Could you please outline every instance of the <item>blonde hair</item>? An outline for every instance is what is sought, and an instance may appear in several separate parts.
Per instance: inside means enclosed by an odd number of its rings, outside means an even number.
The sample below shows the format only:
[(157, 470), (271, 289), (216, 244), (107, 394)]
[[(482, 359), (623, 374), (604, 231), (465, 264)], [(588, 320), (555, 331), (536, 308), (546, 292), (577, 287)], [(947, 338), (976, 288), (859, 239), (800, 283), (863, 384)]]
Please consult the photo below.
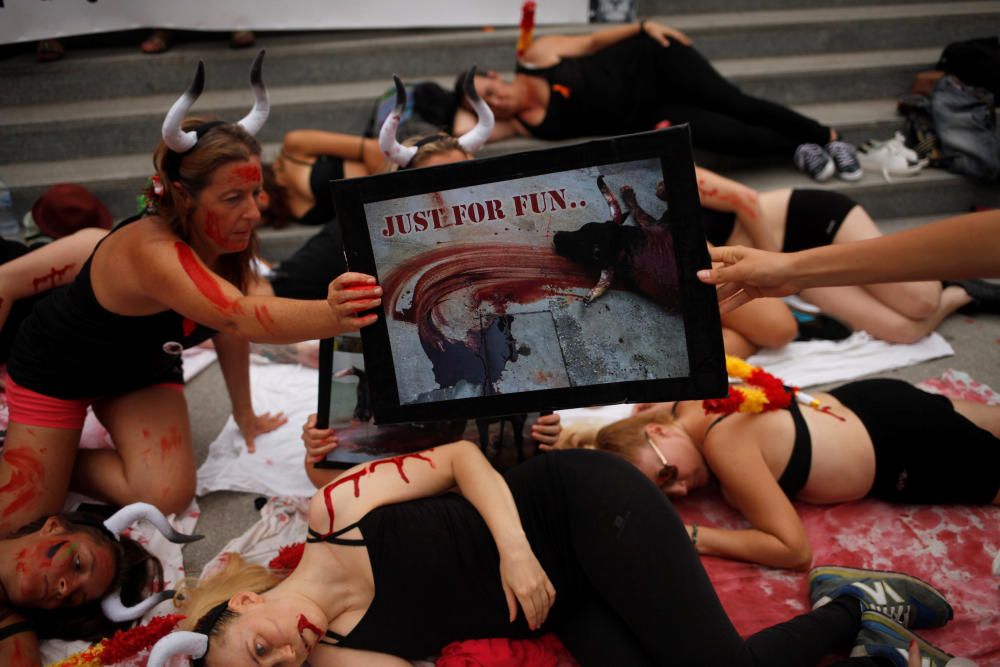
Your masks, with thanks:
[[(637, 452), (649, 446), (646, 441), (646, 435), (645, 430), (648, 425), (654, 423), (669, 425), (674, 423), (675, 419), (668, 408), (664, 406), (644, 410), (634, 415), (605, 426), (597, 432), (595, 440), (595, 448), (618, 455), (633, 463), (638, 461)], [(673, 474), (676, 475), (676, 466), (667, 466), (674, 469)]]
[[(422, 163), (434, 156), (452, 151), (459, 151), (468, 158), (473, 158), (459, 143), (455, 137), (445, 134), (427, 135), (412, 137), (402, 142), (404, 146), (413, 146), (423, 141), (428, 140), (427, 142), (419, 146), (416, 153), (406, 168), (411, 169), (420, 167)], [(389, 172), (394, 172), (400, 169), (399, 165), (394, 163), (389, 166)]]
[(178, 625), (181, 629), (192, 630), (201, 618), (214, 607), (232, 598), (236, 593), (247, 591), (262, 593), (276, 586), (284, 577), (263, 566), (247, 563), (239, 554), (229, 553), (221, 569), (200, 583), (194, 581), (186, 582), (175, 598), (175, 604), (187, 617)]
[[(236, 123), (223, 123), (204, 132), (193, 149), (183, 155), (179, 161), (176, 173), (178, 180), (172, 180), (169, 170), (165, 168), (164, 160), (171, 151), (162, 139), (154, 152), (153, 162), (164, 189), (158, 204), (158, 215), (167, 222), (173, 232), (186, 243), (191, 241), (191, 210), (184, 208), (173, 186), (176, 182), (192, 197), (196, 197), (210, 182), (215, 171), (225, 164), (249, 160), (254, 156), (259, 157), (261, 152), (260, 142)], [(257, 237), (253, 233), (247, 248), (238, 253), (225, 254), (218, 259), (218, 274), (244, 291), (255, 273), (253, 266), (253, 260), (257, 253)], [(183, 131), (192, 131), (212, 120), (206, 117), (187, 117), (182, 124)]]

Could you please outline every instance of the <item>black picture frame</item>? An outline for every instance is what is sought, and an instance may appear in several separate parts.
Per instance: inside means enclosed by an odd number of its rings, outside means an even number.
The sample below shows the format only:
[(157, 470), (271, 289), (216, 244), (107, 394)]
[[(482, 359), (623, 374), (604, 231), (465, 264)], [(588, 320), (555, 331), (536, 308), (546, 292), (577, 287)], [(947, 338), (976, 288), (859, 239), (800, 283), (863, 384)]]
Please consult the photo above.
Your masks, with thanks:
[[(361, 331), (375, 424), (387, 424), (487, 417), (604, 404), (692, 399), (725, 396), (727, 382), (718, 306), (714, 288), (697, 281), (696, 270), (710, 266), (700, 215), (699, 199), (687, 126), (678, 127), (523, 153), (332, 182), (332, 193), (343, 235), (349, 269), (373, 275), (387, 288), (387, 280), (396, 287), (384, 297), (377, 322)], [(397, 279), (403, 265), (419, 264), (431, 252), (440, 260), (433, 267), (458, 267), (459, 255), (482, 251), (499, 257), (495, 273), (500, 281), (509, 269), (524, 273), (520, 248), (533, 256), (547, 252), (555, 254), (552, 227), (565, 224), (572, 233), (591, 210), (596, 222), (608, 222), (611, 207), (599, 196), (600, 180), (622, 201), (616, 174), (638, 179), (646, 185), (640, 196), (651, 202), (650, 179), (660, 177), (666, 185), (665, 209), (653, 222), (669, 227), (676, 273), (674, 315), (679, 315), (684, 332), (665, 343), (676, 346), (673, 362), (686, 354), (686, 370), (670, 376), (603, 380), (594, 384), (572, 384), (571, 374), (579, 370), (580, 359), (566, 361), (566, 350), (560, 348), (570, 386), (497, 392), (495, 362), (486, 360), (488, 378), (482, 383), (482, 394), (462, 398), (442, 395), (475, 386), (475, 380), (453, 385), (438, 381), (442, 366), (451, 373), (453, 355), (444, 366), (435, 361), (433, 381), (408, 368), (407, 363), (423, 363), (413, 351), (423, 349), (428, 356), (443, 347), (452, 355), (462, 334), (448, 338), (430, 315), (420, 320), (427, 325), (402, 323), (400, 305), (407, 295)], [(551, 189), (549, 203), (560, 212), (543, 215), (548, 229), (541, 231), (537, 244), (504, 244), (497, 240), (520, 234), (543, 218), (529, 219), (529, 200), (514, 192), (521, 184), (534, 183), (542, 176), (568, 183), (570, 188)], [(590, 350), (591, 359), (620, 352), (631, 344), (663, 345), (653, 324), (667, 309), (636, 311), (633, 303), (620, 317), (639, 320), (633, 323), (605, 314), (603, 323), (614, 322), (628, 332), (600, 350)], [(513, 323), (521, 316), (523, 331), (539, 332), (546, 311), (556, 322), (555, 308), (526, 315), (500, 315), (513, 301), (498, 306), (496, 294), (489, 295), (497, 313), (479, 316), (480, 329), (474, 330), (478, 355), (496, 354), (497, 345), (487, 345), (507, 319), (507, 345), (513, 338)], [(594, 307), (610, 309), (608, 304), (645, 298), (621, 288), (622, 275), (605, 303), (596, 302), (573, 311), (581, 315), (558, 317), (597, 322)], [(428, 208), (422, 218), (406, 211), (393, 218), (404, 198), (425, 202), (427, 197), (442, 204), (439, 219)], [(484, 271), (455, 269), (454, 279), (477, 294)], [(412, 289), (410, 310), (427, 310), (426, 290)], [(452, 225), (463, 211), (448, 207), (466, 192), (465, 225)], [(417, 395), (411, 386), (422, 383), (440, 387)], [(320, 363), (321, 394), (331, 375)], [(636, 270), (635, 281), (663, 285)], [(567, 305), (580, 298), (580, 289), (564, 294)], [(549, 285), (564, 279), (548, 274), (539, 281)], [(508, 358), (499, 362), (505, 373), (515, 362)], [(567, 190), (587, 192), (578, 203)], [(562, 333), (553, 323), (553, 335), (563, 347)], [(556, 256), (552, 266), (565, 267), (567, 260)], [(629, 368), (628, 373), (650, 373), (649, 368)], [(496, 196), (491, 209), (483, 195)], [(609, 367), (603, 377), (610, 377), (619, 370)], [(598, 270), (572, 262), (589, 271), (596, 277)], [(435, 304), (447, 303), (437, 292)], [(462, 234), (465, 239), (452, 239), (450, 234)], [(420, 307), (416, 308), (416, 292), (420, 292)], [(625, 226), (635, 226), (634, 221), (625, 220)], [(490, 223), (506, 224), (503, 229)], [(589, 201), (593, 208), (583, 211)]]

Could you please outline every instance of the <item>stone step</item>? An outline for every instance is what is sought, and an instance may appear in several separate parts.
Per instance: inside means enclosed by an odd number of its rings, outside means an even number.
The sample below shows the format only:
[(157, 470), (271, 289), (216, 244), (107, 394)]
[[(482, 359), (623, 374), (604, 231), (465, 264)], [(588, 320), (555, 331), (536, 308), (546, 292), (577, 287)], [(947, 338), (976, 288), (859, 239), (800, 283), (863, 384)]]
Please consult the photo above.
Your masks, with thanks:
[[(1000, 2), (993, 0), (959, 2), (887, 4), (837, 7), (703, 13), (713, 8), (699, 6), (699, 13), (650, 12), (642, 14), (672, 24), (688, 33), (701, 51), (711, 59), (857, 51), (873, 48), (904, 48), (935, 47), (938, 51), (950, 41), (996, 32), (1000, 23)], [(266, 78), (274, 84), (289, 86), (387, 79), (393, 71), (407, 77), (448, 76), (476, 62), (483, 68), (502, 70), (511, 68), (517, 31), (509, 28), (492, 31), (463, 30), (284, 33), (262, 34), (257, 42), (268, 51)], [(28, 53), (0, 61), (0, 77), (5, 83), (5, 104), (20, 105), (178, 93), (187, 86), (198, 59), (206, 60), (208, 90), (243, 89), (251, 56), (246, 52), (226, 49), (224, 41), (207, 37), (202, 40), (185, 42), (163, 54), (152, 57), (138, 52), (134, 45), (70, 51), (64, 60), (41, 65)], [(541, 26), (536, 34), (590, 32), (598, 25)]]
[[(38, 196), (51, 185), (62, 182), (77, 182), (86, 186), (107, 203), (116, 218), (123, 218), (135, 210), (135, 197), (144, 184), (145, 177), (152, 173), (151, 151), (147, 152), (44, 162), (19, 162), (0, 165), (0, 174), (13, 191), (15, 209), (21, 214), (27, 211)], [(798, 106), (798, 110), (838, 129), (847, 140), (860, 143), (870, 138), (889, 138), (902, 122), (895, 112), (895, 99), (880, 99), (853, 102)], [(485, 146), (479, 154), (484, 157), (570, 144), (580, 141), (544, 142), (530, 138), (516, 138)], [(746, 161), (705, 153), (698, 156), (698, 163), (722, 171), (746, 165)], [(281, 144), (276, 142), (264, 142), (264, 161), (272, 160)], [(101, 142), (100, 137), (87, 136), (95, 142)], [(40, 132), (39, 141), (45, 139), (45, 132)]]
[[(165, 112), (178, 96), (174, 93), (113, 100), (89, 100), (73, 104), (53, 103), (8, 107), (0, 117), (0, 166), (23, 161), (29, 156), (45, 156), (52, 161), (153, 151)], [(787, 57), (750, 58), (716, 61), (719, 70), (749, 93), (791, 105), (895, 97), (910, 90), (915, 73), (931, 67), (940, 53), (936, 47)], [(364, 131), (376, 97), (386, 90), (386, 79), (359, 82), (271, 87), (272, 117), (260, 135), (263, 142), (279, 141), (285, 132), (295, 128), (316, 127), (357, 134)], [(191, 111), (231, 119), (241, 118), (253, 103), (248, 89), (207, 91)], [(441, 85), (450, 85), (448, 78), (435, 78)]]
[[(711, 11), (745, 12), (768, 9), (792, 9), (813, 7), (817, 4), (816, 0), (700, 0), (696, 3), (686, 0), (639, 0), (638, 5), (638, 15), (671, 14), (682, 14)], [(823, 0), (822, 5), (828, 7), (851, 7), (871, 4), (871, 0)], [(898, 3), (917, 4), (924, 0), (896, 0)]]

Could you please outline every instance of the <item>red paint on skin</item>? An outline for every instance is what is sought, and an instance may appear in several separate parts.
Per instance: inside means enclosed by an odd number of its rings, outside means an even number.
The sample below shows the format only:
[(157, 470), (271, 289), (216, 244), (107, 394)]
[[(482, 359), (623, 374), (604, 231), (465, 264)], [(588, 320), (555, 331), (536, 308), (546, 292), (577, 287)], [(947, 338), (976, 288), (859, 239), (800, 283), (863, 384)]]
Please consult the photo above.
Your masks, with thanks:
[(4, 450), (3, 459), (11, 469), (11, 474), (7, 483), (0, 488), (0, 496), (10, 494), (13, 498), (2, 511), (0, 515), (6, 517), (31, 504), (37, 497), (43, 486), (44, 468), (42, 464), (36, 457), (33, 451), (25, 449)]
[(168, 435), (162, 437), (160, 442), (161, 450), (161, 458), (165, 459), (170, 453), (181, 445), (182, 441), (181, 435), (175, 426), (171, 426)]
[(13, 652), (10, 657), (11, 659), (10, 667), (33, 667), (39, 663), (30, 660), (22, 651), (22, 647), (19, 639), (14, 638)]
[(300, 614), (298, 620), (298, 625), (297, 625), (299, 634), (305, 644), (309, 647), (309, 643), (304, 638), (303, 631), (308, 629), (316, 634), (317, 638), (323, 637), (324, 633), (307, 619), (304, 615)]
[(846, 419), (832, 412), (830, 406), (823, 406), (819, 408), (815, 408), (820, 412), (828, 415), (833, 417), (842, 422), (846, 422)]
[(209, 239), (219, 246), (224, 248), (227, 244), (227, 240), (220, 230), (218, 217), (215, 212), (210, 210), (206, 213), (205, 222), (205, 232)]
[(275, 323), (272, 317), (270, 316), (266, 305), (255, 305), (254, 310), (256, 318), (266, 332), (273, 332), (275, 329)]
[(48, 273), (33, 279), (33, 288), (36, 293), (40, 290), (41, 286), (49, 281), (51, 289), (57, 286), (69, 269), (76, 265), (71, 263), (60, 268), (52, 267)]
[(186, 272), (201, 294), (220, 310), (225, 313), (242, 313), (238, 303), (226, 297), (221, 288), (212, 275), (197, 258), (190, 246), (177, 240), (175, 247), (179, 261)]
[(403, 464), (407, 458), (412, 458), (425, 461), (433, 468), (436, 468), (435, 464), (428, 458), (419, 453), (407, 454), (394, 457), (373, 462), (368, 468), (369, 472), (374, 473), (378, 465), (390, 463), (395, 465), (401, 478), (405, 483), (409, 483), (409, 479), (407, 478), (403, 469)]
[(194, 321), (188, 318), (182, 318), (182, 332), (185, 337), (189, 337), (194, 331), (197, 325)]
[(144, 428), (142, 430), (142, 434), (144, 438), (149, 438), (151, 434), (151, 433), (148, 429)]
[(244, 182), (250, 184), (255, 184), (260, 183), (262, 179), (260, 167), (251, 164), (237, 167), (234, 170), (234, 174)]
[(148, 448), (143, 449), (141, 453), (143, 460), (148, 464), (149, 460), (149, 456), (151, 452), (151, 448), (146, 447)]

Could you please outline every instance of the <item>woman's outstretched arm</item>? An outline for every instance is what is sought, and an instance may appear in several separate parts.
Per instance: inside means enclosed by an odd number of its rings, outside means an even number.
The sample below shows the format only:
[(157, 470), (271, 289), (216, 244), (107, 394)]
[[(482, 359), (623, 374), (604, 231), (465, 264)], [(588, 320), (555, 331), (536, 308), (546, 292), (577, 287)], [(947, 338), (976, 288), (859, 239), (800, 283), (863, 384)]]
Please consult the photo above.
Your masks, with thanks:
[(553, 35), (542, 37), (534, 41), (524, 54), (523, 59), (526, 63), (547, 67), (562, 58), (589, 55), (596, 53), (612, 45), (644, 32), (665, 47), (669, 46), (672, 40), (688, 46), (692, 43), (690, 38), (682, 32), (669, 26), (650, 21), (645, 21), (608, 28), (583, 35)]
[(719, 300), (724, 313), (756, 297), (788, 295), (809, 287), (909, 281), (1000, 277), (1000, 211), (986, 211), (963, 215), (923, 225), (916, 228), (874, 239), (828, 246), (787, 254), (766, 252), (744, 247), (718, 247), (710, 250), (712, 260), (722, 265), (699, 272), (698, 277), (705, 283), (719, 285)]
[(320, 130), (300, 129), (290, 131), (284, 135), (282, 151), (285, 155), (293, 159), (309, 159), (321, 155), (333, 156), (341, 159), (363, 163), (369, 174), (379, 173), (386, 170), (386, 161), (379, 148), (377, 139)]

